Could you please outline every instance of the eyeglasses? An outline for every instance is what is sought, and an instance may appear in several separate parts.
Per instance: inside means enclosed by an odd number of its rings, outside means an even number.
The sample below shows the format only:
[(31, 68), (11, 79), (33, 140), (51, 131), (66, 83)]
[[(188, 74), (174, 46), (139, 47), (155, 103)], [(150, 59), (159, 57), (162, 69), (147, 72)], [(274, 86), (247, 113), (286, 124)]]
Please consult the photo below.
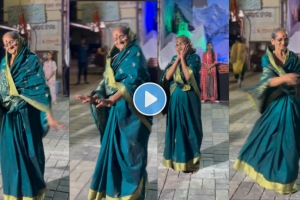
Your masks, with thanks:
[(115, 36), (114, 41), (122, 40), (125, 36), (126, 35), (120, 35), (116, 37)]
[(5, 44), (4, 43), (4, 48), (7, 48), (11, 46), (16, 43), (17, 39), (12, 39), (14, 40), (11, 40)]
[(275, 39), (276, 41), (280, 43), (284, 40), (284, 42), (289, 42), (289, 38), (278, 38), (280, 39)]

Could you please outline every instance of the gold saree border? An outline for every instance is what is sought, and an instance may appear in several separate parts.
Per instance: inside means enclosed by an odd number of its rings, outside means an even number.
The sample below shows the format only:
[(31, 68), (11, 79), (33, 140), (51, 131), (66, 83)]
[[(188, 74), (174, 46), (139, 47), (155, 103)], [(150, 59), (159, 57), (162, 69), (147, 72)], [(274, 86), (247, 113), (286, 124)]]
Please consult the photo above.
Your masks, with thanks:
[(199, 97), (200, 101), (201, 99), (201, 94), (200, 90), (197, 85), (196, 83), (196, 79), (195, 78), (192, 70), (188, 67), (189, 72), (190, 76), (190, 82), (192, 86), (194, 89), (194, 90)]
[(245, 162), (238, 159), (237, 159), (234, 164), (234, 169), (241, 171), (245, 173), (255, 181), (256, 181), (259, 186), (269, 190), (272, 190), (280, 194), (289, 194), (297, 191), (297, 184), (295, 179), (295, 181), (288, 184), (283, 184), (266, 180), (262, 174), (258, 172), (251, 166)]
[[(267, 49), (267, 54), (269, 58), (271, 64), (277, 72), (280, 75), (278, 76), (282, 76), (286, 74), (286, 73), (282, 68), (277, 65), (275, 61), (272, 53), (269, 49), (268, 47)], [(289, 54), (290, 54), (289, 50), (287, 50), (286, 57), (283, 65), (285, 65), (286, 62), (289, 58)]]
[(135, 113), (142, 122), (147, 128), (149, 131), (150, 132), (151, 132), (151, 128), (152, 126), (150, 122), (148, 121), (146, 117), (139, 112), (137, 110), (134, 105), (133, 100), (130, 94), (124, 85), (120, 83), (118, 83), (116, 84), (118, 91), (119, 91), (123, 94), (122, 95), (124, 98), (129, 104)]
[[(102, 200), (100, 199), (105, 198), (107, 200), (135, 200), (141, 195), (143, 188), (143, 186), (144, 178), (142, 178), (137, 189), (136, 190), (132, 195), (129, 195), (121, 197), (111, 197), (107, 195), (106, 195), (104, 191), (100, 192), (99, 192), (95, 190), (89, 189), (88, 200)], [(146, 177), (145, 192), (147, 194), (148, 187), (147, 185), (148, 181)]]
[(182, 80), (179, 67), (177, 66), (175, 73), (173, 74), (173, 78), (175, 82), (171, 87), (170, 90), (171, 96), (177, 86), (177, 82), (181, 84), (183, 84), (182, 91), (189, 91), (191, 89), (191, 85), (201, 101), (201, 94), (199, 89), (196, 83), (196, 81), (192, 70), (189, 65), (188, 67), (187, 65), (188, 72), (190, 76), (190, 80), (187, 82), (190, 84), (184, 84), (183, 80)]
[(6, 67), (6, 74), (9, 90), (9, 95), (11, 96), (13, 95), (18, 96), (19, 94), (14, 83), (14, 81), (11, 74), (10, 69), (8, 65), (8, 61), (7, 60)]
[(16, 197), (11, 195), (7, 195), (3, 194), (4, 200), (21, 200), (19, 199), (24, 200), (44, 200), (45, 196), (45, 194), (47, 191), (47, 189), (45, 188), (41, 190), (40, 190), (38, 195), (34, 197)]
[(51, 112), (51, 109), (49, 107), (39, 103), (38, 102), (31, 99), (22, 95), (18, 95), (28, 103), (39, 110), (47, 113)]
[(199, 156), (192, 159), (185, 163), (175, 162), (171, 160), (165, 160), (167, 159), (163, 158), (163, 164), (165, 167), (173, 169), (173, 170), (178, 172), (183, 171), (192, 171), (194, 172), (199, 170), (200, 168), (200, 162), (197, 166), (196, 164), (200, 161), (201, 157), (202, 156)]

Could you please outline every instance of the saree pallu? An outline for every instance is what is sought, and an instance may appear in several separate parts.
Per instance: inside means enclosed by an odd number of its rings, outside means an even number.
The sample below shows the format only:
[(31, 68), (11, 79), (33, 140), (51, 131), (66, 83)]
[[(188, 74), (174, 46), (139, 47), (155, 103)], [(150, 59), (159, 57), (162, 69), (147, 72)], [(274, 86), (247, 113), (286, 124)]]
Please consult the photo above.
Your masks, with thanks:
[(125, 49), (119, 52), (114, 46), (108, 56), (106, 64), (105, 78), (99, 85), (99, 87), (91, 94), (96, 94), (101, 98), (106, 98), (118, 91), (122, 92), (122, 98), (110, 108), (103, 108), (97, 109), (91, 104), (92, 115), (99, 130), (101, 137), (101, 147), (92, 180), (88, 197), (89, 200), (98, 200), (105, 198), (108, 200), (135, 200), (137, 199), (142, 200), (146, 199), (147, 185), (147, 175), (146, 168), (148, 155), (147, 150), (149, 136), (151, 129), (152, 118), (143, 116), (136, 111), (132, 99), (133, 93), (139, 85), (149, 80), (149, 76), (147, 72), (145, 59), (141, 50), (136, 44), (134, 39)]
[(199, 86), (199, 79), (200, 57), (193, 52), (187, 55), (186, 60), (191, 77), (190, 81), (186, 81), (180, 65), (177, 67), (172, 80), (166, 80), (165, 77), (167, 71), (172, 65), (176, 58), (175, 56), (167, 67), (163, 75), (161, 85), (169, 94), (170, 98), (168, 102), (167, 119), (165, 141), (165, 145), (163, 163), (165, 167), (171, 168), (176, 171), (193, 172), (199, 170), (200, 152), (200, 148), (202, 141), (202, 137), (201, 106)]
[(300, 73), (300, 60), (296, 54), (289, 52), (283, 68), (276, 65), (274, 59), (270, 50), (268, 50), (266, 55), (262, 59), (264, 68), (260, 81), (255, 87), (246, 90), (253, 96), (262, 114), (255, 124), (253, 129), (240, 152), (238, 157), (234, 164), (234, 168), (244, 172), (256, 181), (260, 186), (278, 193), (285, 194), (291, 193), (297, 191), (297, 185), (296, 181), (298, 174), (299, 166), (298, 166), (300, 151), (300, 107), (299, 86), (292, 86), (283, 85), (272, 88), (268, 86), (271, 78), (281, 76), (287, 73)]
[(42, 139), (48, 131), (48, 127), (46, 117), (46, 112), (50, 112), (50, 103), (51, 101), (49, 89), (45, 82), (41, 64), (36, 56), (30, 53), (26, 45), (24, 45), (13, 65), (10, 68), (7, 63), (9, 55), (1, 61), (0, 85), (1, 110), (3, 115), (0, 136), (1, 166), (3, 185), (4, 200), (42, 200), (46, 191), (46, 185), (44, 179), (45, 159)]
[[(201, 84), (200, 82), (201, 90), (201, 99), (203, 100), (214, 101), (218, 99), (217, 80), (217, 72), (216, 67), (211, 68), (211, 73), (209, 73), (207, 69), (204, 65), (205, 64), (210, 65), (213, 63), (211, 53), (204, 52), (202, 58), (201, 76)], [(217, 60), (217, 56), (215, 53), (215, 60)]]

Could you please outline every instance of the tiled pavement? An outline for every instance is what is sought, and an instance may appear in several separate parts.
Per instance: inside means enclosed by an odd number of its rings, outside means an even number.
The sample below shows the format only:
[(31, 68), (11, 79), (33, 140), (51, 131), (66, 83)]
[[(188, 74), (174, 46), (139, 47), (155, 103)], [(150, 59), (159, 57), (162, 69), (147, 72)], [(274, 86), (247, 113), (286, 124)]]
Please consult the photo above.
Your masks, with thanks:
[[(233, 163), (237, 156), (239, 151), (250, 133), (254, 124), (260, 115), (254, 106), (249, 100), (246, 94), (237, 88), (237, 83), (233, 83), (234, 78), (231, 75), (230, 80), (230, 129), (230, 147), (229, 151), (230, 157), (230, 190), (229, 195), (231, 200), (291, 200), (300, 199), (300, 192), (295, 193), (291, 195), (283, 195), (277, 194), (273, 191), (269, 191), (259, 187), (257, 183), (254, 183), (252, 179), (248, 177), (243, 173), (235, 171), (233, 168)], [(247, 87), (251, 86), (257, 82), (259, 75), (258, 73), (250, 73), (249, 71), (246, 75), (243, 87)], [(297, 183), (299, 188), (300, 179), (298, 178)]]
[(74, 94), (80, 93), (83, 94), (89, 94), (97, 85), (101, 77), (102, 76), (96, 75), (89, 75), (88, 78), (90, 84), (84, 84), (76, 86), (74, 84), (76, 81), (77, 66), (71, 65), (70, 72), (70, 140), (70, 200), (76, 199), (80, 200), (83, 199), (87, 199), (88, 192), (90, 180), (95, 166), (96, 161), (100, 146), (99, 134), (95, 126), (92, 118), (90, 114), (89, 108), (87, 104), (81, 104), (81, 102), (77, 101), (73, 98)]
[(161, 115), (158, 116), (158, 155), (158, 194), (160, 200), (228, 200), (228, 186), (229, 188), (228, 180), (229, 176), (228, 165), (228, 103), (203, 103), (202, 108), (203, 142), (201, 148), (202, 158), (200, 162), (200, 171), (194, 174), (179, 173), (165, 168), (162, 164), (162, 159), (164, 147), (164, 139), (166, 119)]
[(54, 117), (64, 124), (65, 130), (50, 131), (43, 141), (45, 150), (46, 162), (45, 176), (44, 176), (47, 183), (48, 193), (47, 191), (45, 200), (68, 200), (70, 195), (69, 194), (69, 97), (62, 97), (62, 95), (58, 95), (58, 104), (53, 106), (53, 113)]
[[(93, 173), (100, 147), (99, 133), (95, 126), (87, 104), (83, 104), (79, 101), (75, 101), (73, 98), (74, 94), (88, 94), (95, 89), (102, 76), (101, 75), (89, 74), (88, 77), (89, 84), (73, 85), (76, 81), (76, 64), (71, 69), (71, 79), (70, 114), (70, 168), (71, 172), (70, 181), (70, 200), (75, 200), (73, 199), (82, 200), (87, 199), (88, 192), (91, 180), (92, 173)], [(148, 146), (148, 164), (147, 168), (149, 185), (148, 186), (148, 200), (157, 200), (157, 137), (155, 125), (153, 125)], [(154, 119), (155, 124), (156, 119)]]
[[(45, 200), (65, 200), (69, 199), (69, 136), (69, 97), (64, 97), (59, 93), (57, 100), (58, 104), (52, 106), (52, 108), (54, 117), (65, 125), (65, 130), (50, 131), (47, 135), (43, 140), (45, 153), (46, 164), (45, 175), (44, 175), (48, 190), (46, 194)], [(2, 191), (2, 177), (0, 183), (0, 200), (3, 200)]]

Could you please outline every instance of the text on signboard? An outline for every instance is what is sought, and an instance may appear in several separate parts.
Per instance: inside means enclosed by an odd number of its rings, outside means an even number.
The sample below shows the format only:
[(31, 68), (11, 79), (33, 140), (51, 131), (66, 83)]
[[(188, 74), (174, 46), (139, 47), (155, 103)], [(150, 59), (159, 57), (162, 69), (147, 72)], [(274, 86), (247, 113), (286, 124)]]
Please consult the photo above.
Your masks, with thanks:
[(249, 17), (254, 18), (267, 18), (272, 17), (272, 12), (248, 12), (245, 14)]

